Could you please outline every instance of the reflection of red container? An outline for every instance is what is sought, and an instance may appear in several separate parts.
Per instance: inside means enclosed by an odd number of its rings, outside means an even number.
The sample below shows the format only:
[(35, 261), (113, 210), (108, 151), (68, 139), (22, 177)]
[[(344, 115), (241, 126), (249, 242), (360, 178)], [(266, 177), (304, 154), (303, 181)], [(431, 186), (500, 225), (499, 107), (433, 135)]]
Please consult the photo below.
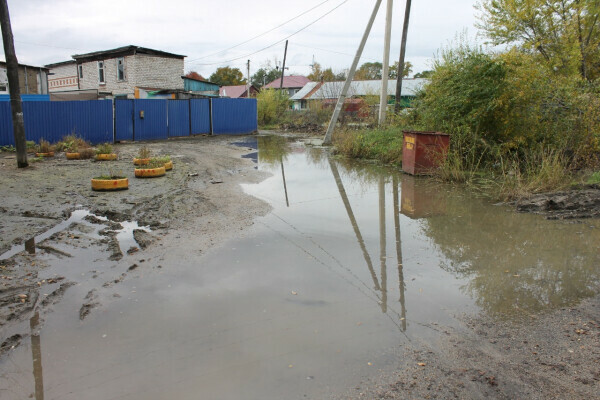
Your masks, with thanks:
[(401, 186), (401, 213), (413, 219), (446, 214), (446, 194), (436, 183), (429, 179), (412, 177), (413, 176), (403, 176)]
[(423, 175), (430, 174), (433, 170), (441, 165), (445, 160), (449, 145), (449, 134), (438, 132), (410, 131), (403, 131), (404, 136), (402, 166), (404, 172), (414, 175)]

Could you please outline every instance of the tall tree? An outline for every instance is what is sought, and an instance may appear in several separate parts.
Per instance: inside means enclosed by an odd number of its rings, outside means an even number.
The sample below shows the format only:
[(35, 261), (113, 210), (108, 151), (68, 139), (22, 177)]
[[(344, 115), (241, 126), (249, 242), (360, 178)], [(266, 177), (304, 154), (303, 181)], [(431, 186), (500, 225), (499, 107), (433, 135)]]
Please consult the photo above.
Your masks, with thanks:
[(251, 78), (251, 82), (255, 87), (260, 88), (264, 85), (269, 83), (281, 77), (281, 71), (271, 67), (270, 64), (266, 66), (262, 67), (253, 74)]
[(494, 44), (517, 44), (525, 50), (536, 52), (546, 61), (551, 69), (566, 74), (579, 73), (582, 78), (590, 80), (600, 77), (600, 2), (596, 0), (482, 0), (476, 6), (480, 13), (478, 26)]
[(224, 86), (235, 85), (241, 85), (246, 83), (242, 72), (237, 68), (232, 68), (228, 66), (224, 67), (220, 67), (210, 76), (209, 80), (214, 83)]
[(381, 79), (382, 75), (382, 71), (383, 65), (381, 62), (367, 62), (362, 64), (356, 72), (354, 79), (357, 80), (374, 80)]
[[(391, 67), (390, 65), (389, 74), (389, 78), (393, 79), (397, 79), (397, 75), (399, 62), (397, 60)], [(409, 61), (405, 61), (404, 64), (403, 73), (402, 77), (405, 78), (409, 76), (412, 72), (413, 66)]]
[(307, 77), (312, 81), (317, 82), (322, 81), (326, 82), (339, 81), (345, 80), (346, 76), (345, 72), (341, 72), (337, 73), (333, 72), (332, 68), (330, 67), (324, 70), (323, 70), (321, 66), (318, 62), (314, 62), (314, 63), (311, 67), (311, 73)]
[(206, 79), (201, 75), (195, 71), (190, 71), (184, 76), (191, 79), (206, 81)]
[(4, 51), (6, 60), (10, 98), (14, 136), (17, 153), (17, 164), (18, 168), (23, 168), (28, 166), (26, 147), (26, 141), (23, 115), (19, 84), (18, 71), (18, 62), (14, 47), (14, 43), (8, 7), (6, 0), (0, 0), (0, 24), (3, 40)]

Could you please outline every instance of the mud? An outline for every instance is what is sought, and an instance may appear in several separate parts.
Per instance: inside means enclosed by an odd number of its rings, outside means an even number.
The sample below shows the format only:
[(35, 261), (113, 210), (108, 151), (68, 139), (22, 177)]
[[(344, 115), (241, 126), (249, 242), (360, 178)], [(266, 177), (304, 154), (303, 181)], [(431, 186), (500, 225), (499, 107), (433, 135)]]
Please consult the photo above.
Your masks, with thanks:
[[(53, 158), (30, 162), (30, 168), (17, 169), (10, 153), (0, 153), (0, 159), (6, 159), (0, 166), (0, 184), (4, 188), (2, 206), (0, 210), (0, 258), (0, 290), (0, 341), (3, 353), (17, 346), (21, 339), (28, 336), (28, 330), (21, 328), (34, 312), (40, 312), (42, 317), (67, 294), (70, 287), (92, 279), (92, 286), (86, 297), (81, 300), (79, 318), (83, 320), (109, 297), (118, 297), (116, 293), (101, 293), (126, 279), (143, 260), (136, 264), (118, 267), (119, 260), (140, 250), (161, 246), (183, 231), (197, 231), (195, 238), (205, 250), (250, 225), (254, 217), (268, 212), (268, 205), (244, 194), (238, 184), (244, 182), (254, 182), (261, 179), (261, 174), (253, 170), (252, 162), (240, 158), (245, 150), (230, 144), (231, 139), (226, 137), (197, 137), (192, 139), (173, 140), (157, 143), (145, 143), (155, 155), (170, 155), (176, 166), (166, 177), (148, 180), (134, 178), (132, 160), (142, 145), (137, 143), (115, 145), (119, 160), (112, 162), (95, 162), (91, 160), (66, 160), (62, 153)], [(107, 271), (88, 271), (73, 273), (67, 278), (60, 276), (46, 277), (47, 260), (65, 260), (74, 256), (70, 253), (77, 249), (85, 250), (98, 247), (108, 262), (117, 262)], [(91, 178), (109, 172), (129, 177), (129, 190), (116, 192), (95, 192), (91, 190)], [(71, 218), (74, 210), (89, 210), (85, 216), (49, 235), (43, 235)], [(95, 282), (99, 275), (113, 275), (108, 280)], [(131, 238), (120, 243), (123, 232)], [(208, 185), (215, 180), (223, 183), (219, 185)], [(37, 243), (33, 237), (43, 237)], [(231, 227), (232, 233), (223, 228)]]
[(515, 203), (516, 209), (520, 212), (530, 212), (544, 215), (549, 219), (579, 219), (600, 217), (600, 185), (590, 185), (578, 190), (566, 191), (547, 194), (539, 194), (519, 201)]

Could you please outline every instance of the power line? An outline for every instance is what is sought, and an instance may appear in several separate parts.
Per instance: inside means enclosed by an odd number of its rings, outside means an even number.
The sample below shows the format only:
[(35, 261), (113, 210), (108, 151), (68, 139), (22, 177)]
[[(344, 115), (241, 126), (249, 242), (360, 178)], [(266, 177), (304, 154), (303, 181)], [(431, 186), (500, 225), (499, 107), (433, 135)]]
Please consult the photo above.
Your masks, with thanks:
[(227, 63), (248, 57), (268, 49), (273, 47), (277, 45), (294, 36), (322, 19), (349, 1), (350, 0), (344, 0), (344, 1), (329, 11), (307, 25), (298, 30), (286, 37), (278, 41), (249, 54), (238, 57), (232, 59), (209, 63), (193, 63), (188, 65), (214, 65)]
[(52, 45), (36, 43), (31, 42), (19, 41), (15, 40), (14, 42), (17, 43), (31, 45), (42, 47), (46, 47), (53, 48), (69, 50), (80, 51), (88, 51), (83, 49), (65, 47)]
[(326, 0), (313, 7), (290, 19), (271, 29), (249, 39), (245, 41), (238, 44), (217, 52), (213, 53), (194, 59), (188, 61), (188, 62), (195, 61), (213, 56), (230, 50), (238, 47), (251, 41), (267, 34), (277, 29), (298, 18), (304, 15), (326, 3), (332, 0)]

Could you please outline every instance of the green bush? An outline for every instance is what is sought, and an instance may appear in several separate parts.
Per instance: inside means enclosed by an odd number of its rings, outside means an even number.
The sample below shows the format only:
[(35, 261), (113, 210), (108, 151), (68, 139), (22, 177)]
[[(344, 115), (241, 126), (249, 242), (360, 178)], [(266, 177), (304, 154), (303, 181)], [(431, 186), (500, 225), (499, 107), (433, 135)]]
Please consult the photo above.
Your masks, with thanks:
[(288, 108), (289, 100), (281, 91), (273, 89), (262, 89), (257, 96), (257, 102), (258, 124), (261, 126), (272, 124), (279, 120)]

